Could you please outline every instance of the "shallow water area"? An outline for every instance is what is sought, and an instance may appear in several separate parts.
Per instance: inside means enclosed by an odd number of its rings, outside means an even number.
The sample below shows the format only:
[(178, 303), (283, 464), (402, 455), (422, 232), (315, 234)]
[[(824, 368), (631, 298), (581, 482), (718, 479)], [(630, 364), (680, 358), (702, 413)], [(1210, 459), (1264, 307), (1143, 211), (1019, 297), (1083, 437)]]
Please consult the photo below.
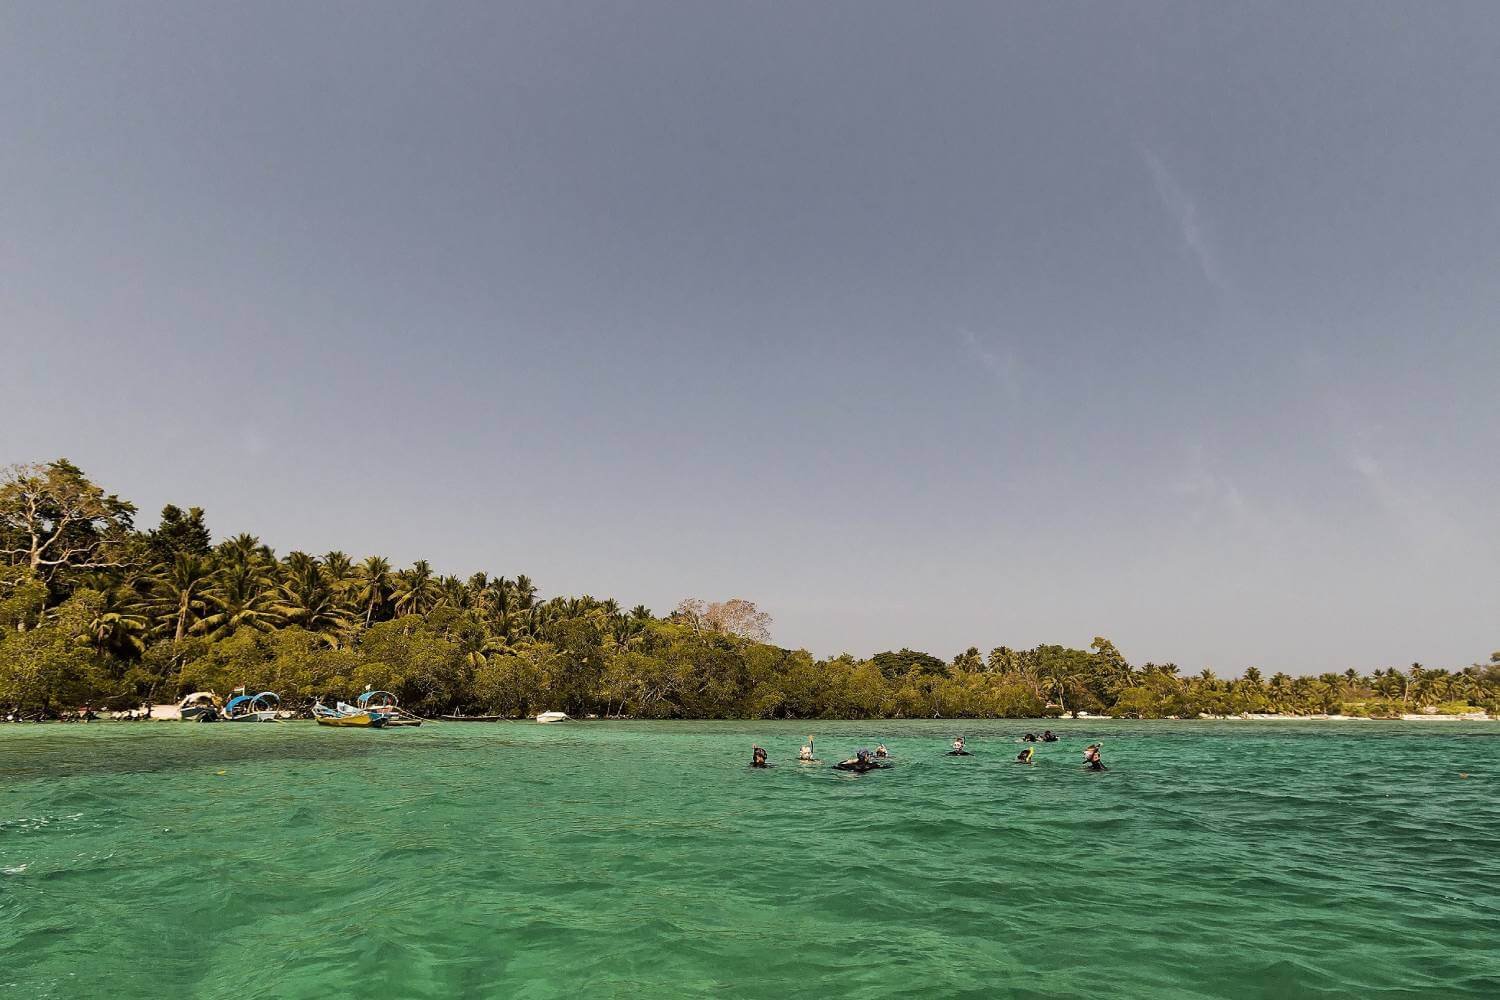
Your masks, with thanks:
[[(331, 730), (304, 723), (265, 725), (120, 724), (0, 726), (0, 995), (21, 997), (588, 996), (817, 997), (1091, 997), (1500, 996), (1500, 921), (1494, 839), (1500, 831), (1500, 724), (1118, 721), (999, 722), (436, 724), (400, 731)], [(882, 740), (892, 749), (894, 768), (861, 776), (833, 771), (833, 760)], [(1034, 766), (1015, 764), (1022, 733), (1048, 727), (1062, 740), (1037, 746)], [(1083, 771), (1081, 748), (1102, 741), (1108, 773)], [(798, 765), (796, 748), (814, 731), (822, 766)], [(946, 758), (947, 740), (961, 732), (974, 756)], [(751, 745), (767, 747), (774, 768), (749, 769)]]

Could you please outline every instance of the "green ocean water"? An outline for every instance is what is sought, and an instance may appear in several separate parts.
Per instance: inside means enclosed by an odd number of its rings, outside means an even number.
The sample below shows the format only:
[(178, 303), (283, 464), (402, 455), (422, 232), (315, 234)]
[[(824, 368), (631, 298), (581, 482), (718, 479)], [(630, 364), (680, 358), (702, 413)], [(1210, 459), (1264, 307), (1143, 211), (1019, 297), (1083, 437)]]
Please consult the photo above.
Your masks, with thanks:
[[(1148, 723), (1061, 721), (1032, 768), (1013, 763), (1030, 722), (445, 724), (389, 733), (284, 725), (123, 724), (0, 726), (0, 995), (20, 997), (1092, 997), (1500, 996), (1500, 725), (1447, 723)], [(858, 777), (793, 761), (809, 728), (826, 762), (881, 739), (893, 749), (895, 768)], [(1080, 768), (1082, 746), (1099, 740), (1111, 770), (1097, 775)], [(974, 757), (943, 757), (953, 733), (967, 733)], [(774, 769), (746, 767), (753, 742), (768, 747)]]

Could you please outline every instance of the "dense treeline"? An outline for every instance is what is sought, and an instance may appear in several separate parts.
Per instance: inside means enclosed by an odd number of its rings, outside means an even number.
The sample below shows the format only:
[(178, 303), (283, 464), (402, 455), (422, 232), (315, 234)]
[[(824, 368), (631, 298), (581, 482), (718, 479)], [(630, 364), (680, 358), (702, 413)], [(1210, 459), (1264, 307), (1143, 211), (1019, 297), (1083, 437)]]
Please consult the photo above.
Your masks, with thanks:
[(1132, 666), (1109, 640), (1097, 637), (1086, 651), (1045, 644), (1028, 650), (970, 648), (949, 660), (910, 650), (823, 659), (770, 644), (767, 617), (748, 601), (685, 601), (665, 617), (590, 596), (542, 598), (529, 577), (439, 576), (424, 560), (399, 569), (383, 558), (295, 552), (279, 557), (253, 535), (239, 534), (214, 544), (201, 509), (166, 506), (155, 529), (137, 530), (133, 505), (103, 491), (68, 461), (13, 467), (0, 480), (0, 706), (37, 716), (86, 704), (116, 708), (175, 699), (190, 690), (273, 689), (294, 705), (374, 687), (392, 690), (415, 712), (528, 715), (545, 710), (651, 718), (1026, 717), (1073, 712), (1154, 717), (1255, 712), (1395, 714), (1418, 710), (1500, 709), (1500, 656), (1459, 670), (1385, 669), (1297, 678), (1250, 669), (1234, 680), (1217, 679), (1210, 670), (1184, 677), (1174, 664)]

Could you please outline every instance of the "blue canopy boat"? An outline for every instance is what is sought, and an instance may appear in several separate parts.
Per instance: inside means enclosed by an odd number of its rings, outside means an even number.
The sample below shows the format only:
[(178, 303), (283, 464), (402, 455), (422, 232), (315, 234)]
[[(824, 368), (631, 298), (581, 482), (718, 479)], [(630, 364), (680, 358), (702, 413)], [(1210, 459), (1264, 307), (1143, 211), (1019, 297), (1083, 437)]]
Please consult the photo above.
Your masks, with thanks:
[(277, 722), (277, 714), (280, 698), (275, 692), (265, 691), (254, 695), (242, 694), (231, 698), (223, 710), (223, 721), (240, 722)]

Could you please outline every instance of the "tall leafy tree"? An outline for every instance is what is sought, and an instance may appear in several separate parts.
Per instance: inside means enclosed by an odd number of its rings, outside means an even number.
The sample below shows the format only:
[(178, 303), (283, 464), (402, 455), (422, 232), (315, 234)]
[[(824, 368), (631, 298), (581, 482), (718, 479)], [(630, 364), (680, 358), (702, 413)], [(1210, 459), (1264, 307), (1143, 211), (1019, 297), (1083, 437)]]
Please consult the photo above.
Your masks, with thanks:
[(170, 564), (178, 553), (207, 557), (211, 549), (211, 536), (206, 524), (204, 510), (195, 506), (186, 511), (169, 503), (162, 510), (159, 526), (147, 533), (147, 548), (154, 564)]
[(9, 564), (26, 567), (34, 577), (57, 590), (69, 573), (84, 570), (121, 568), (124, 564), (125, 546), (133, 525), (134, 506), (92, 484), (78, 467), (63, 458), (46, 464), (12, 465), (0, 473), (0, 554)]

